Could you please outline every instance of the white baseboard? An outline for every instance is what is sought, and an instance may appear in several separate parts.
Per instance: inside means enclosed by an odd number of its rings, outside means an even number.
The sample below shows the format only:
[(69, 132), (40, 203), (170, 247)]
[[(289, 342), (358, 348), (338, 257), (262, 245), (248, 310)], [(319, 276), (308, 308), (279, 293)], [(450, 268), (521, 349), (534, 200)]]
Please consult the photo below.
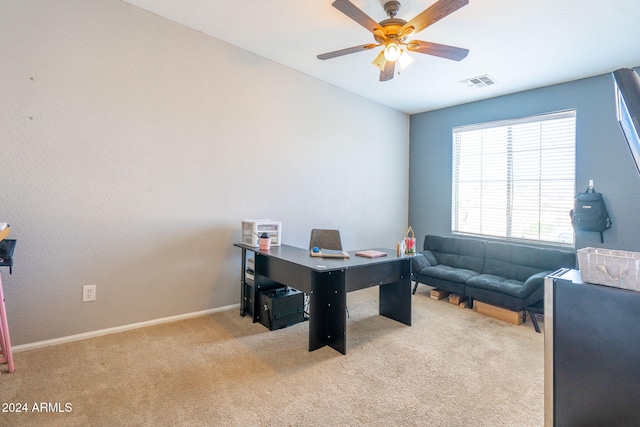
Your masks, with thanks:
[(207, 315), (232, 309), (238, 309), (240, 304), (235, 304), (228, 306), (178, 315), (125, 325), (83, 333), (59, 338), (20, 345), (12, 346), (13, 353), (62, 344), (115, 333), (166, 323)]

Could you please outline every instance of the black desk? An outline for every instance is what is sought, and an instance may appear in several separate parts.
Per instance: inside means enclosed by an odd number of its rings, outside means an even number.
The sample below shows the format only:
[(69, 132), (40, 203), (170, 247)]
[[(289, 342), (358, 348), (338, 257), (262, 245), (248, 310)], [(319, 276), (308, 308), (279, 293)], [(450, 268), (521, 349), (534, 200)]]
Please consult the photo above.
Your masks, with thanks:
[[(350, 259), (340, 259), (311, 257), (308, 250), (285, 245), (273, 247), (267, 251), (243, 244), (233, 244), (242, 249), (242, 270), (241, 315), (245, 316), (245, 287), (246, 251), (255, 252), (255, 280), (254, 293), (280, 285), (290, 286), (309, 295), (309, 352), (327, 345), (346, 355), (346, 321), (347, 293), (353, 291), (379, 285), (379, 314), (411, 326), (411, 281), (410, 258), (397, 258), (395, 250), (377, 249), (387, 252), (389, 256), (372, 259), (358, 256), (349, 251)], [(254, 322), (258, 310), (257, 295), (252, 295)]]
[(5, 239), (0, 241), (0, 267), (8, 266), (10, 270), (10, 274), (12, 273), (13, 257), (17, 241), (14, 239)]

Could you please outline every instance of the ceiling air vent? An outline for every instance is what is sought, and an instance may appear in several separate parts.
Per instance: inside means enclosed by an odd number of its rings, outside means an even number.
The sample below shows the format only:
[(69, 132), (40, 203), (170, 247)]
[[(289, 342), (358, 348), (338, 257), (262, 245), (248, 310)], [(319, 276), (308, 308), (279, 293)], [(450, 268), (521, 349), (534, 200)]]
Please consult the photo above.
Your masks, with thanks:
[(479, 88), (496, 85), (498, 82), (488, 75), (483, 75), (467, 79), (460, 81), (459, 83), (463, 84), (467, 87), (474, 87)]

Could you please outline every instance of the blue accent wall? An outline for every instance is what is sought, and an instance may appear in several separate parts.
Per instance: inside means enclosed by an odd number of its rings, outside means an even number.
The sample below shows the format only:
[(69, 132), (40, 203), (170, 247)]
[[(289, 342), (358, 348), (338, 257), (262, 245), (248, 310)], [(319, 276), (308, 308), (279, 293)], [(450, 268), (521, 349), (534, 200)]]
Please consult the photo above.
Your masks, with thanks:
[(451, 235), (452, 128), (457, 126), (506, 119), (570, 109), (576, 109), (576, 192), (584, 191), (588, 187), (589, 179), (593, 179), (596, 191), (603, 193), (614, 226), (604, 233), (604, 244), (600, 243), (599, 233), (577, 232), (574, 248), (597, 247), (636, 251), (640, 251), (640, 179), (623, 135), (616, 119), (616, 113), (613, 78), (609, 73), (599, 76), (414, 115), (410, 119), (410, 161), (409, 224), (413, 226), (420, 248), (425, 234)]

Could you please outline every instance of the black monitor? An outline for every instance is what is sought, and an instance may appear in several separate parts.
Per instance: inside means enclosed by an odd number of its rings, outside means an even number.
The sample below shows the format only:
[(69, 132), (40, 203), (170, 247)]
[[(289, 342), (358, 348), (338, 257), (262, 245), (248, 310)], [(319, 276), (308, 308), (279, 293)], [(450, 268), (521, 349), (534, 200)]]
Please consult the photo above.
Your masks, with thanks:
[(640, 77), (633, 69), (623, 68), (613, 72), (613, 79), (614, 77), (617, 112), (617, 118), (630, 150), (638, 172), (640, 175)]

